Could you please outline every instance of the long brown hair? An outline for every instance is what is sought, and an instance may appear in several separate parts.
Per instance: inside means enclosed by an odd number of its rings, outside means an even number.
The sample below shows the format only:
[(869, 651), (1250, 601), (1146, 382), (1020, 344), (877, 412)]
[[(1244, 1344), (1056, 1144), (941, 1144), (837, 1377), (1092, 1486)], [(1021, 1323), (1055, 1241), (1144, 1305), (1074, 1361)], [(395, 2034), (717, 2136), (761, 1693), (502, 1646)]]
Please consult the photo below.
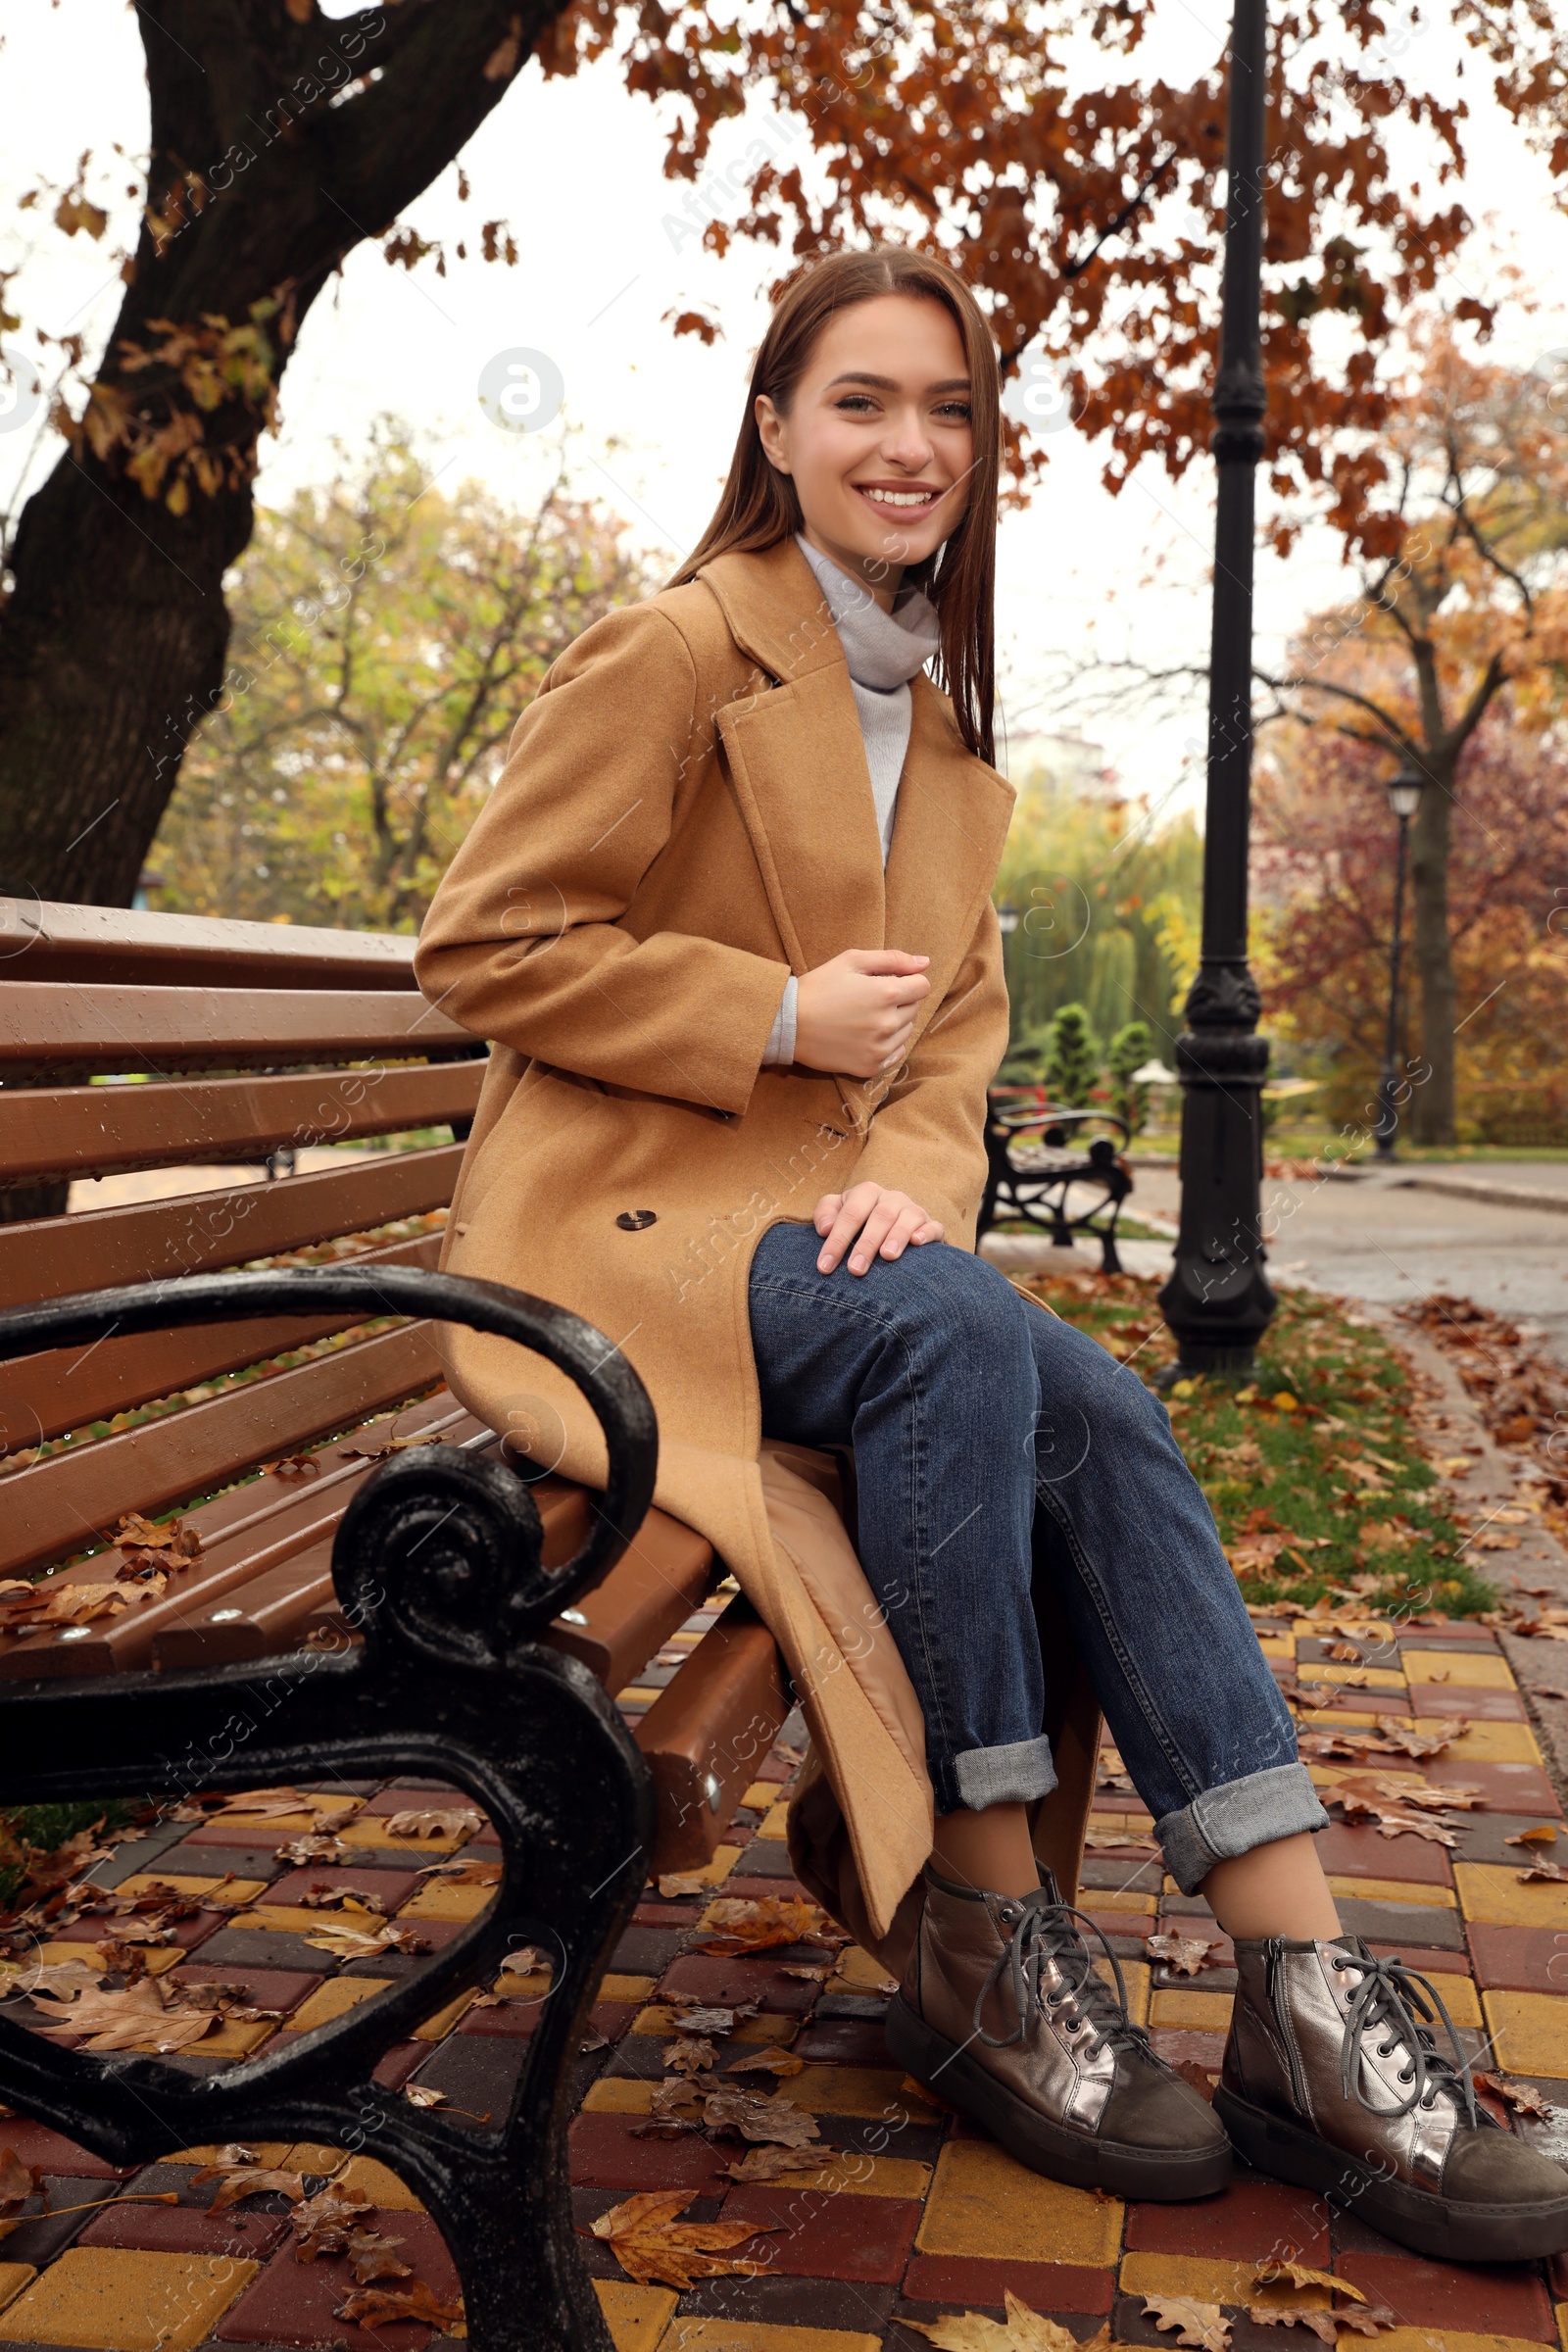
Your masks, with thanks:
[(999, 364), (990, 328), (971, 292), (954, 270), (936, 258), (899, 247), (877, 245), (866, 250), (839, 252), (806, 267), (782, 290), (757, 356), (744, 415), (726, 482), (707, 530), (668, 585), (690, 581), (701, 566), (724, 553), (760, 552), (803, 529), (803, 515), (794, 480), (776, 470), (763, 453), (755, 402), (764, 392), (782, 416), (787, 415), (820, 333), (832, 316), (861, 302), (894, 293), (941, 301), (952, 317), (964, 346), (971, 390), (973, 455), (967, 507), (952, 534), (930, 559), (905, 568), (904, 579), (927, 593), (939, 618), (938, 682), (950, 696), (967, 749), (989, 762), (994, 759), (995, 631), (995, 543), (1002, 437)]

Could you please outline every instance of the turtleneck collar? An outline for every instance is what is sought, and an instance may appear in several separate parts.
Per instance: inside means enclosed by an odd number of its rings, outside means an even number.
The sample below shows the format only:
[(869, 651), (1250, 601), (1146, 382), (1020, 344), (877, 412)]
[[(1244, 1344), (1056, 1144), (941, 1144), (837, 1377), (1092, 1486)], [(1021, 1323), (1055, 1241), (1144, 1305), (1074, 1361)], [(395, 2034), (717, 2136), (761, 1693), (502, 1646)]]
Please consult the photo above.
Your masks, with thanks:
[(883, 693), (892, 693), (911, 679), (941, 648), (937, 611), (923, 593), (909, 584), (900, 589), (891, 614), (878, 605), (867, 587), (796, 533), (796, 541), (818, 582), (843, 645), (852, 681)]

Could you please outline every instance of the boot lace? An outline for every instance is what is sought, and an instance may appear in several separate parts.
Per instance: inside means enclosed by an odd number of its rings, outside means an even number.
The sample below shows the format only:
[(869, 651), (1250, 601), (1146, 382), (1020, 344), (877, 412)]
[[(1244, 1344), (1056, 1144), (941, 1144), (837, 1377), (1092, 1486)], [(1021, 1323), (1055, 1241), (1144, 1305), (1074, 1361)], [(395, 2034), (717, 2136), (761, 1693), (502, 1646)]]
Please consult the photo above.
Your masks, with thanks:
[[(1470, 2069), (1444, 2001), (1431, 1982), (1395, 1958), (1377, 1959), (1358, 1941), (1353, 1957), (1335, 1957), (1330, 1963), (1337, 1974), (1353, 1967), (1363, 1973), (1349, 1997), (1342, 2040), (1342, 2091), (1348, 2096), (1360, 2034), (1384, 2030), (1377, 2055), (1389, 2057), (1398, 2045), (1406, 2051), (1406, 2062), (1397, 2079), (1411, 2086), (1402, 2103), (1391, 2109), (1374, 2106), (1357, 2083), (1355, 2097), (1370, 2112), (1403, 2117), (1419, 2105), (1430, 2110), (1441, 2091), (1452, 2096), (1474, 2128), (1480, 2122)], [(1451, 2059), (1440, 2050), (1425, 2024), (1441, 2020), (1452, 2051)]]
[[(1128, 2019), (1126, 1987), (1119, 1962), (1094, 1920), (1058, 1898), (1054, 1886), (1045, 1885), (1023, 1897), (1002, 1904), (1001, 1919), (1012, 1931), (982, 1985), (973, 2010), (974, 2034), (992, 2049), (1005, 2048), (1024, 2040), (1037, 1999), (1051, 2012), (1069, 2008), (1087, 2020), (1094, 2032), (1085, 2051), (1092, 2057), (1104, 2045), (1116, 2050), (1149, 2047), (1147, 2034)], [(987, 1999), (1005, 1977), (1016, 2011), (1016, 2025), (1010, 2033), (995, 2037), (980, 2023)], [(1101, 1946), (1114, 1977), (1114, 1992), (1096, 1972), (1095, 1956), (1080, 1930), (1080, 1924)], [(1058, 1993), (1041, 1995), (1040, 1980), (1043, 1969), (1053, 1961), (1060, 1970), (1064, 1984)]]

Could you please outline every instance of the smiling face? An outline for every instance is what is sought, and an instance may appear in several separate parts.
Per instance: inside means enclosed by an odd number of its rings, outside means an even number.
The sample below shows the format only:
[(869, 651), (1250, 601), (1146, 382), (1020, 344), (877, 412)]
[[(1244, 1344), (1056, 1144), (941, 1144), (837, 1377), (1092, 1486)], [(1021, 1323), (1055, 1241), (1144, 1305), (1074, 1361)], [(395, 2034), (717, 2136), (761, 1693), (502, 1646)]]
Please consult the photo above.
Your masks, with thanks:
[(836, 315), (822, 330), (785, 416), (763, 393), (755, 407), (764, 452), (772, 465), (795, 480), (808, 541), (847, 571), (863, 579), (883, 609), (891, 609), (904, 567), (926, 559), (952, 534), (967, 505), (973, 452), (969, 377), (962, 338), (944, 302), (895, 293), (863, 301)]

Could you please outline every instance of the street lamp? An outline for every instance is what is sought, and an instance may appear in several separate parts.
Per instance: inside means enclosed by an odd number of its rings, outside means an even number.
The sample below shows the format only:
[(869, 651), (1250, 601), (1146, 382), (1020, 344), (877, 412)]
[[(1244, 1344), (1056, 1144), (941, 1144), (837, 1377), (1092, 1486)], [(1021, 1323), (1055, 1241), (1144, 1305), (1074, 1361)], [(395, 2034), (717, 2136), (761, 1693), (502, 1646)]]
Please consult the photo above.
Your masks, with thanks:
[(1399, 991), (1402, 938), (1402, 905), (1406, 873), (1409, 824), (1418, 810), (1427, 778), (1407, 759), (1386, 786), (1390, 808), (1398, 822), (1390, 962), (1390, 985), (1387, 1032), (1375, 1128), (1376, 1157), (1385, 1164), (1394, 1162), (1398, 1117), (1395, 1100), (1396, 1066), (1399, 1038)]
[(1277, 1303), (1265, 1276), (1259, 1206), (1263, 1133), (1261, 1098), (1269, 1048), (1256, 1034), (1261, 1000), (1248, 961), (1248, 875), (1251, 749), (1251, 663), (1255, 468), (1265, 447), (1260, 323), (1267, 51), (1266, 0), (1235, 0), (1229, 58), (1226, 224), (1220, 362), (1213, 397), (1217, 504), (1210, 664), (1201, 959), (1185, 1007), (1186, 1028), (1174, 1051), (1183, 1090), (1180, 1226), (1173, 1271), (1160, 1293), (1161, 1311), (1178, 1340), (1182, 1371), (1246, 1371)]

